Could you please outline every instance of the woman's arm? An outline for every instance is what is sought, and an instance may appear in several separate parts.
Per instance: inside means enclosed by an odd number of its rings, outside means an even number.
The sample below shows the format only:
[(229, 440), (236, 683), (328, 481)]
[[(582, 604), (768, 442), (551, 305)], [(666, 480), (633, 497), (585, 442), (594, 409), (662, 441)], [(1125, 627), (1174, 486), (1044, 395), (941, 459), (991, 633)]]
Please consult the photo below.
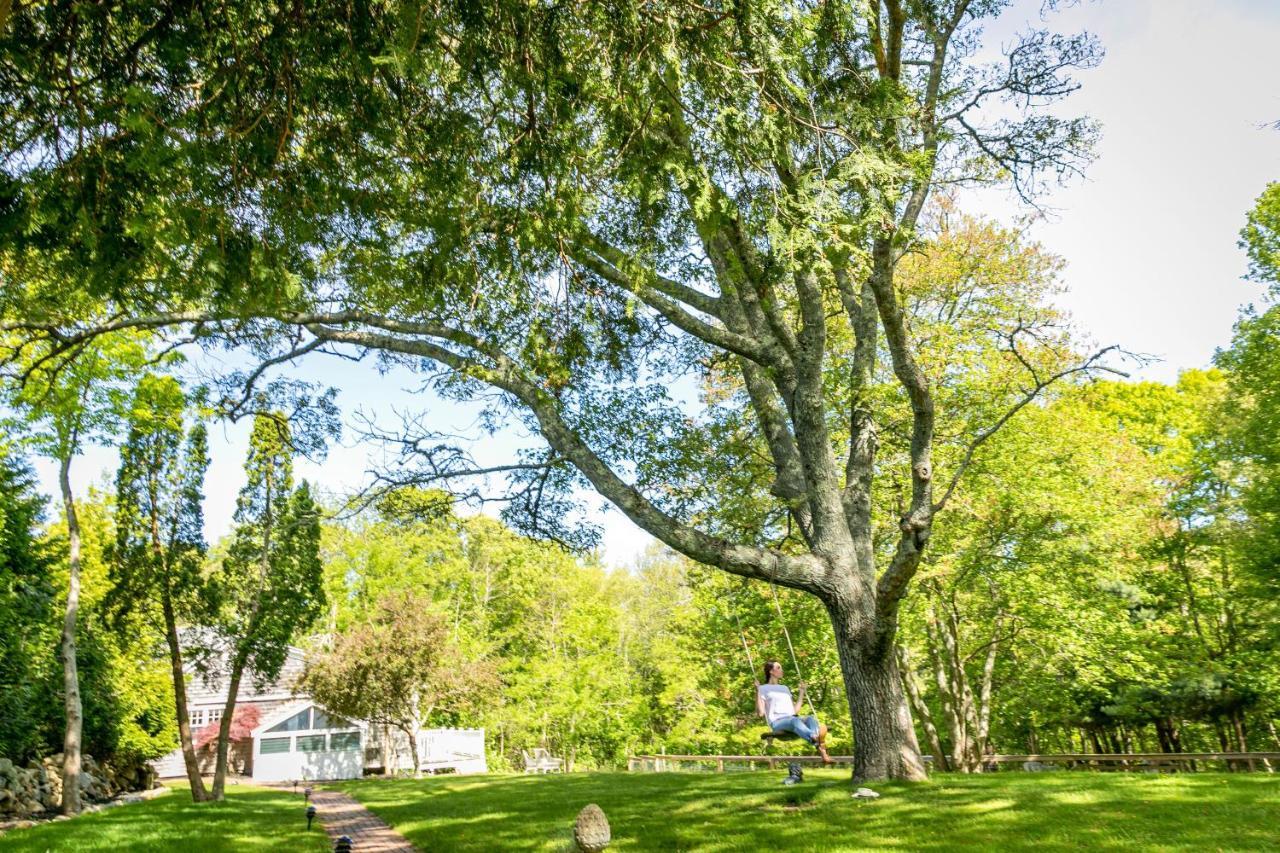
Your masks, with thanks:
[(765, 717), (765, 705), (763, 695), (760, 690), (760, 685), (757, 681), (756, 686), (756, 710), (759, 717)]

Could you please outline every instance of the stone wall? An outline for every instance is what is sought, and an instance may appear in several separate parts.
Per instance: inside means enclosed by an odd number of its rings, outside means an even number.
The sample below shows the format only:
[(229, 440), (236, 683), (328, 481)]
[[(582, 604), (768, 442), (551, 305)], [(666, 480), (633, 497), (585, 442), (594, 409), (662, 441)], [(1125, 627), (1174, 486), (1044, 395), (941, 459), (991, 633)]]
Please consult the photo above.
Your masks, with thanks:
[[(10, 759), (0, 758), (0, 818), (26, 818), (48, 812), (55, 812), (60, 808), (62, 792), (61, 764), (63, 755), (57, 754), (38, 761), (33, 760), (25, 767), (16, 767)], [(144, 763), (117, 764), (96, 762), (90, 755), (84, 755), (80, 782), (83, 802), (104, 802), (124, 792), (150, 789), (157, 785), (154, 771)]]

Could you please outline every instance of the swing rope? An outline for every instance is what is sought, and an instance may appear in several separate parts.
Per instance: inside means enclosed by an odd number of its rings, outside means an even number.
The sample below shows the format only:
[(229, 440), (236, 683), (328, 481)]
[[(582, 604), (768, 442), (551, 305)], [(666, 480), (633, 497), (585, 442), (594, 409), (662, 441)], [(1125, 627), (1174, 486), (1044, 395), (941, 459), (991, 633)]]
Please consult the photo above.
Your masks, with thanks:
[[(776, 586), (770, 581), (769, 586), (779, 623), (782, 628), (796, 677), (800, 682), (804, 681), (786, 622), (776, 591)], [(733, 617), (752, 672), (756, 673), (754, 660), (741, 622), (736, 608), (729, 602), (729, 609)], [(817, 713), (812, 701), (806, 690), (805, 698), (811, 713)]]
[(730, 611), (738, 628), (742, 644), (748, 658), (749, 667), (754, 675), (755, 672), (755, 666), (753, 657), (746, 639), (745, 634), (736, 610), (730, 605)]
[[(779, 623), (782, 628), (797, 679), (801, 682), (804, 682), (792, 642), (776, 591), (776, 585), (770, 582), (769, 586)], [(817, 713), (806, 689), (805, 698), (811, 713)]]

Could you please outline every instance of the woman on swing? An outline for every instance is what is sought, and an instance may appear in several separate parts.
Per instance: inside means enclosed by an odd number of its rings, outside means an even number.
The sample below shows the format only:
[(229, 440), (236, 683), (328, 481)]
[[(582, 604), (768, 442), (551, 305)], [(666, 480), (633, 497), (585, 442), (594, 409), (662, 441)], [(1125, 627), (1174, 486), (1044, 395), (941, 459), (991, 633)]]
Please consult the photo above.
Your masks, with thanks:
[(764, 667), (765, 683), (756, 682), (756, 712), (765, 719), (775, 734), (794, 734), (816, 747), (824, 763), (828, 764), (835, 763), (824, 746), (828, 730), (813, 714), (803, 717), (796, 715), (796, 708), (804, 703), (806, 688), (804, 682), (800, 683), (798, 696), (793, 700), (790, 689), (781, 683), (782, 667), (779, 661), (767, 661)]

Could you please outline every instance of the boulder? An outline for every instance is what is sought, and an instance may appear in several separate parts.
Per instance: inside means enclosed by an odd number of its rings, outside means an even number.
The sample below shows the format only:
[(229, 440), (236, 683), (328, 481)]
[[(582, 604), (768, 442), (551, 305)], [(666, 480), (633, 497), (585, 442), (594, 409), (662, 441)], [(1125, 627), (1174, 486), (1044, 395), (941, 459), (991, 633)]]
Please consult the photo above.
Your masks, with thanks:
[(574, 838), (579, 850), (585, 853), (597, 853), (606, 849), (611, 841), (611, 830), (606, 816), (602, 809), (596, 804), (588, 804), (579, 813), (575, 822), (574, 831)]

